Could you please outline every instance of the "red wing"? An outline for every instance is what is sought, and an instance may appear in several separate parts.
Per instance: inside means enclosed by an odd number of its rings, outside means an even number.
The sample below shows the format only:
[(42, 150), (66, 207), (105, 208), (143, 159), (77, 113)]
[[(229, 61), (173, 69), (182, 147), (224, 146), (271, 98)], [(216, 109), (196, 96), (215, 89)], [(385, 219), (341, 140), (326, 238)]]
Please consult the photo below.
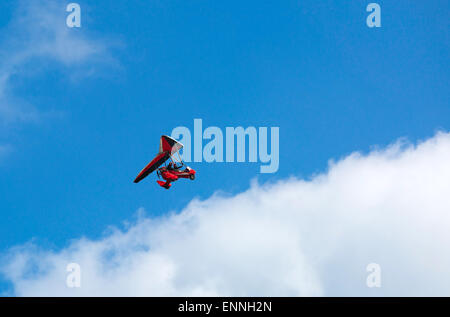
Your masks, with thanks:
[(158, 155), (141, 171), (134, 181), (134, 183), (137, 183), (143, 179), (163, 164), (170, 156), (170, 152), (161, 152), (163, 153), (158, 153)]
[(167, 151), (172, 155), (180, 150), (183, 146), (183, 144), (168, 136), (164, 135), (162, 135), (160, 141), (160, 146), (159, 151), (161, 152), (165, 152)]
[(141, 171), (134, 181), (136, 184), (159, 167), (172, 155), (180, 150), (184, 145), (169, 136), (163, 135), (160, 140), (160, 145), (159, 152), (155, 158)]

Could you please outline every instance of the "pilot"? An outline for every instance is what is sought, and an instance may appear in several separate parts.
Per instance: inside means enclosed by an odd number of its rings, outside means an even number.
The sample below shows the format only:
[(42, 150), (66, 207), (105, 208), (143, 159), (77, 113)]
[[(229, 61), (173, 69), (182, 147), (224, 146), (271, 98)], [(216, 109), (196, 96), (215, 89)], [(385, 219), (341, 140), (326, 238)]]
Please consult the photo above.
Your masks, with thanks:
[(182, 166), (183, 165), (182, 162), (179, 166), (175, 163), (171, 162), (168, 164), (168, 168), (166, 168), (170, 171), (175, 170), (179, 170)]

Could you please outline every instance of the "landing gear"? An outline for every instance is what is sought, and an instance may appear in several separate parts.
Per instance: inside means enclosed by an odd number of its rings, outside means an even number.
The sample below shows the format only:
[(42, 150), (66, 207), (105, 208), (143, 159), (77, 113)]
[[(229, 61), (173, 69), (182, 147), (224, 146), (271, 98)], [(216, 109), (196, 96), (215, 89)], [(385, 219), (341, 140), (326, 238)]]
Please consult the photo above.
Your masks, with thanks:
[(160, 186), (166, 188), (164, 189), (169, 189), (171, 186), (170, 182), (166, 182), (160, 181), (158, 180), (157, 182)]
[(192, 174), (189, 176), (190, 180), (194, 180), (195, 178), (195, 174)]

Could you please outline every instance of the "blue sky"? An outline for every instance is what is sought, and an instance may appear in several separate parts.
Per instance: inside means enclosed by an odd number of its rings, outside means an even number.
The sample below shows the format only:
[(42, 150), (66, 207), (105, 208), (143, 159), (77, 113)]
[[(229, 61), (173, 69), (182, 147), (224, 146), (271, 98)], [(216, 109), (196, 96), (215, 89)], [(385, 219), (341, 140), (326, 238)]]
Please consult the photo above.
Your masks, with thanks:
[[(450, 129), (449, 83), (449, 1), (378, 1), (382, 10), (382, 28), (368, 28), (365, 22), (367, 1), (133, 1), (78, 1), (82, 10), (82, 28), (68, 30), (68, 41), (74, 34), (102, 48), (98, 54), (81, 62), (66, 63), (51, 56), (36, 56), (21, 64), (8, 81), (8, 89), (13, 101), (29, 106), (39, 119), (2, 121), (0, 128), (0, 145), (7, 146), (8, 152), (0, 156), (0, 252), (35, 239), (39, 244), (57, 249), (82, 236), (97, 238), (111, 225), (120, 226), (124, 221), (132, 219), (137, 209), (143, 206), (151, 217), (178, 210), (196, 197), (207, 198), (217, 191), (236, 193), (247, 189), (253, 177), (262, 182), (271, 182), (291, 176), (306, 177), (326, 169), (329, 159), (342, 157), (354, 151), (366, 152), (376, 145), (384, 146), (402, 137), (414, 141), (430, 137), (438, 130)], [(177, 126), (193, 127), (193, 118), (202, 118), (204, 126), (251, 126), (280, 127), (280, 168), (276, 174), (259, 174), (259, 163), (189, 163), (199, 173), (195, 182), (179, 181), (169, 192), (158, 187), (153, 176), (138, 184), (133, 183), (134, 177), (156, 152), (161, 134), (168, 134)], [(2, 56), (17, 54), (16, 47), (9, 45), (20, 25), (17, 1), (2, 1), (0, 13), (0, 48)], [(65, 28), (66, 2), (60, 6), (61, 28)]]

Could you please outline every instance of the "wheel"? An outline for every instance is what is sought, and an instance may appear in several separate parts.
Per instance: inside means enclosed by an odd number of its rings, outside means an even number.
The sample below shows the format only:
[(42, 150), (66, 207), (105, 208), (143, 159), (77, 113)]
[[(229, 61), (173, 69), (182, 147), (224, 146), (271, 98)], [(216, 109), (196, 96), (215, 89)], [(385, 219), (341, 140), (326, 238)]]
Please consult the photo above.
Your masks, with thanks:
[(190, 180), (194, 180), (195, 179), (195, 175), (193, 174), (192, 174), (189, 176)]

